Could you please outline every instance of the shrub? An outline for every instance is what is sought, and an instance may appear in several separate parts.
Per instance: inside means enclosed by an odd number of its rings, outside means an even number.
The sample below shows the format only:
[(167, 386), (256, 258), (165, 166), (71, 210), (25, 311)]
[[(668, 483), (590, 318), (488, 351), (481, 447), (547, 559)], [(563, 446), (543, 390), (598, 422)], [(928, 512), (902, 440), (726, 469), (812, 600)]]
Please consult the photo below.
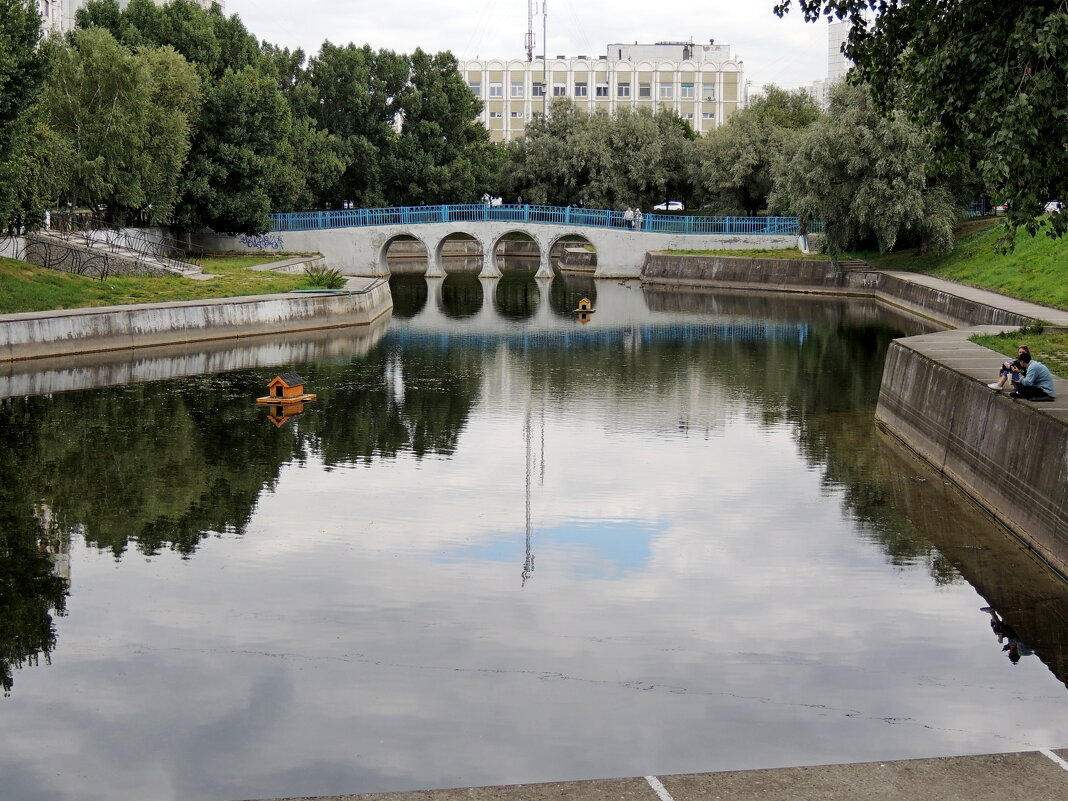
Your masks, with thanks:
[(339, 289), (344, 287), (347, 280), (340, 270), (319, 265), (307, 267), (304, 274), (308, 284), (313, 288)]

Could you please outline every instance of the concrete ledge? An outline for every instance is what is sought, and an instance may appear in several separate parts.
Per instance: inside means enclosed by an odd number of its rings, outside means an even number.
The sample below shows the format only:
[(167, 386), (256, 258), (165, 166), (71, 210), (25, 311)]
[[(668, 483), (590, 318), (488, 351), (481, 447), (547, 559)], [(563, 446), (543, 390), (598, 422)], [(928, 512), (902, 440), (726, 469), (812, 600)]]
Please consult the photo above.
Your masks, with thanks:
[(1014, 799), (1068, 799), (1068, 772), (1044, 752), (1017, 753), (728, 772), (457, 789), (275, 800), (280, 801), (555, 801), (710, 801), (715, 798), (736, 801), (901, 801), (905, 799), (936, 799), (940, 801), (1010, 801)]
[(369, 324), (392, 309), (392, 300), (386, 280), (367, 280), (362, 286), (325, 294), (287, 294), (41, 312), (0, 316), (0, 362), (72, 354), (271, 334), (283, 332)]

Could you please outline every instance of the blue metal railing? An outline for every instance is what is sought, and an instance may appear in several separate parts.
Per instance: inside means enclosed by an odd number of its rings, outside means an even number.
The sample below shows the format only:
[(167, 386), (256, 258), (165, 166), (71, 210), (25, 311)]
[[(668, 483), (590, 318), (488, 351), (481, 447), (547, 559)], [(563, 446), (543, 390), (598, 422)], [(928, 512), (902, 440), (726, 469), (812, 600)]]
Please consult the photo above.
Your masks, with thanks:
[[(334, 228), (462, 222), (523, 222), (588, 227), (625, 229), (632, 226), (620, 211), (599, 209), (509, 204), (493, 206), (482, 203), (468, 204), (335, 210), (271, 214), (272, 232), (320, 230)], [(643, 216), (640, 232), (687, 234), (796, 235), (799, 231), (797, 217), (712, 217), (649, 213)], [(809, 233), (822, 232), (822, 225), (816, 225)]]

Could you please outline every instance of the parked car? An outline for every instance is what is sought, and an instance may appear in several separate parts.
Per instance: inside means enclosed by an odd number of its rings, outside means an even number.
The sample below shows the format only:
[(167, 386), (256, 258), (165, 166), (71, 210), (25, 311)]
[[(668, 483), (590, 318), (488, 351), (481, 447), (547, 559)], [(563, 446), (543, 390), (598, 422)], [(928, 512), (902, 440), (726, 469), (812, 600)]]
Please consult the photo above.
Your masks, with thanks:
[(681, 201), (673, 200), (658, 204), (652, 208), (656, 211), (680, 211), (685, 210), (685, 204)]
[(995, 206), (995, 213), (1000, 214), (1007, 213), (1011, 207), (1009, 203), (1006, 203)]
[(1064, 204), (1057, 200), (1053, 200), (1046, 203), (1045, 208), (1045, 212), (1050, 214), (1062, 212), (1064, 208)]

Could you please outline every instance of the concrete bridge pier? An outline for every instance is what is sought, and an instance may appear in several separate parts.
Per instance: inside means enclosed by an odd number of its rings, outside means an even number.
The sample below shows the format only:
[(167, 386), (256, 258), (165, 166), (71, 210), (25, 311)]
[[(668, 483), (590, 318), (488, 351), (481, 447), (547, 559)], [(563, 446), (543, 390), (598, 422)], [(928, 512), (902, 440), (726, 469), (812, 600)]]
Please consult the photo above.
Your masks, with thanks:
[(553, 314), (551, 309), (550, 296), (550, 292), (552, 284), (552, 280), (546, 280), (544, 276), (540, 276), (540, 269), (539, 274), (535, 276), (537, 285), (539, 296), (538, 305), (533, 319), (543, 324), (548, 324), (553, 322)]
[(444, 245), (444, 240), (441, 238), (433, 248), (427, 247), (428, 260), (428, 266), (425, 275), (428, 278), (444, 278), (446, 275), (443, 265), (442, 252)]
[(482, 250), (483, 265), (479, 275), (480, 278), (500, 278), (503, 274), (497, 262), (496, 254), (494, 245), (478, 240)]
[(427, 277), (427, 301), (422, 310), (416, 317), (420, 323), (425, 324), (444, 325), (448, 323), (442, 311), (443, 307), (443, 290), (444, 276), (436, 277)]
[(547, 245), (543, 242), (539, 242), (540, 256), (539, 268), (536, 274), (535, 278), (553, 278), (553, 273), (551, 263), (551, 242)]

